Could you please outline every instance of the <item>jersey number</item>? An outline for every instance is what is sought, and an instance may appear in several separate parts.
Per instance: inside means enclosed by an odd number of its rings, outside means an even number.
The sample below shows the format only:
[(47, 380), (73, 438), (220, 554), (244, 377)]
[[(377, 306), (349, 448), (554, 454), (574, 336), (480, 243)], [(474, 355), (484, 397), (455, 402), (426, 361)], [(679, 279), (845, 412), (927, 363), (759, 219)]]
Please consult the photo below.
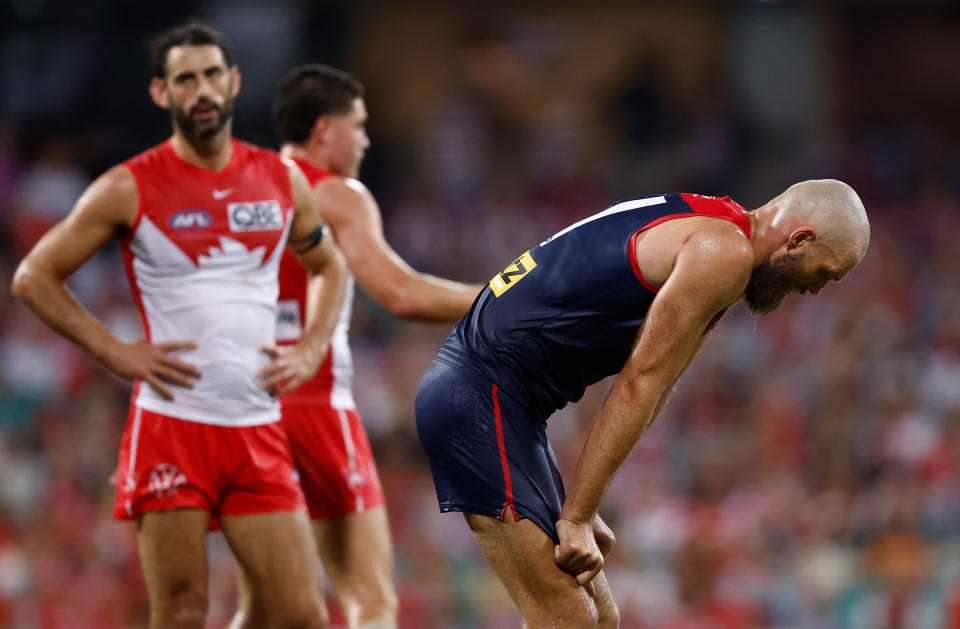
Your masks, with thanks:
[(499, 297), (537, 266), (536, 262), (532, 259), (529, 250), (519, 257), (503, 271), (495, 276), (490, 280), (489, 285), (496, 297)]

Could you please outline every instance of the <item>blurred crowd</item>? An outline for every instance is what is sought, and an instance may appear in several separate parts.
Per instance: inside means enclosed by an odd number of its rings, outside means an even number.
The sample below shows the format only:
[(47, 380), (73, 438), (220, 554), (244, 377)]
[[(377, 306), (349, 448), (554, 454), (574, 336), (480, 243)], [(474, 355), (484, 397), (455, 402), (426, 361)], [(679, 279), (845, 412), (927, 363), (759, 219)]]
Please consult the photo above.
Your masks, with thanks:
[[(640, 48), (596, 34), (626, 26), (524, 14), (463, 29), (458, 40), (423, 44), (449, 53), (424, 65), (424, 84), (398, 86), (368, 59), (380, 28), (403, 30), (396, 9), (368, 13), (351, 21), (356, 51), (342, 53), (368, 89), (374, 147), (362, 176), (381, 201), (388, 241), (416, 268), (460, 280), (484, 281), (542, 238), (620, 199), (674, 191), (729, 195), (748, 208), (757, 207), (795, 181), (827, 176), (846, 180), (861, 194), (872, 223), (871, 247), (860, 268), (819, 296), (789, 297), (779, 310), (758, 320), (738, 305), (724, 317), (658, 420), (623, 466), (600, 511), (618, 537), (606, 569), (626, 629), (960, 629), (960, 246), (960, 127), (922, 104), (939, 100), (917, 67), (888, 62), (889, 81), (927, 88), (910, 105), (884, 99), (858, 65), (885, 32), (855, 16), (756, 10), (735, 16), (695, 7), (672, 17), (650, 13), (630, 18), (656, 31), (657, 20), (686, 25), (700, 51), (678, 62), (667, 47)], [(0, 627), (106, 629), (143, 626), (147, 608), (132, 525), (111, 520), (113, 470), (131, 389), (39, 321), (0, 290)], [(460, 515), (439, 515), (430, 475), (416, 435), (412, 399), (419, 377), (449, 329), (397, 322), (360, 294), (352, 329), (357, 375), (354, 389), (379, 462), (395, 543), (402, 628), (496, 629), (520, 625), (512, 604), (484, 561)], [(18, 261), (43, 231), (62, 217), (103, 165), (130, 155), (111, 152), (102, 128), (56, 124), (28, 126), (9, 112), (0, 116), (0, 277), (8, 281)], [(91, 259), (68, 283), (80, 301), (124, 339), (141, 335), (116, 244)], [(567, 479), (609, 382), (603, 382), (552, 418), (547, 431)], [(913, 58), (960, 57), (960, 21), (949, 11), (915, 22), (887, 15), (887, 33), (906, 23)], [(210, 537), (210, 627), (225, 626), (237, 594), (232, 560), (219, 533)], [(617, 48), (619, 63), (577, 65), (588, 50)], [(782, 82), (755, 86), (738, 74), (750, 70)], [(446, 62), (455, 77), (430, 83), (430, 69)], [(421, 13), (445, 21), (459, 18), (429, 4)], [(757, 103), (764, 89), (775, 89), (781, 98)], [(722, 36), (705, 37), (718, 23), (726, 26)], [(343, 621), (329, 596), (335, 627)]]

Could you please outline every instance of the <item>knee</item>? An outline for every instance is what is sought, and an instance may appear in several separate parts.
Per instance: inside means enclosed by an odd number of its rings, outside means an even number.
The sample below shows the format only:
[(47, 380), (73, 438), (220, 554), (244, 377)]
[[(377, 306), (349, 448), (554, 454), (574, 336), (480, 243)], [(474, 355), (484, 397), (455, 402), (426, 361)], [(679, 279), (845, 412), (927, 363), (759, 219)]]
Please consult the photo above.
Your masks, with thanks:
[(326, 617), (314, 616), (316, 617), (308, 617), (296, 618), (292, 617), (279, 620), (270, 625), (279, 629), (327, 629), (328, 625)]
[(604, 606), (598, 610), (598, 614), (597, 629), (617, 629), (620, 625), (620, 615), (618, 607), (611, 600), (609, 604)]
[(304, 601), (300, 604), (283, 611), (273, 622), (271, 626), (280, 629), (326, 629), (329, 621), (325, 606), (317, 596), (316, 600)]
[(205, 624), (208, 602), (207, 596), (204, 589), (190, 584), (182, 584), (171, 588), (161, 600), (151, 602), (151, 627), (179, 629), (202, 629)]
[(565, 614), (561, 617), (556, 618), (555, 622), (559, 622), (563, 624), (551, 624), (550, 627), (559, 626), (570, 627), (570, 629), (597, 629), (598, 625), (598, 615), (595, 605), (589, 604), (571, 613)]
[(261, 607), (257, 606), (248, 607), (241, 605), (238, 609), (227, 629), (257, 629), (268, 626), (268, 621), (266, 616)]
[(564, 605), (538, 609), (534, 617), (524, 616), (525, 626), (531, 629), (544, 627), (563, 627), (567, 629), (596, 629), (598, 625), (598, 611), (592, 600), (587, 600), (580, 604), (568, 606)]
[(293, 620), (286, 622), (278, 622), (271, 625), (279, 629), (327, 629), (328, 625), (327, 621), (325, 619), (317, 618), (304, 618), (297, 620)]
[(352, 608), (356, 611), (348, 615), (358, 619), (361, 625), (372, 621), (384, 619), (396, 619), (398, 610), (398, 600), (394, 589), (391, 584), (386, 586), (362, 588), (358, 591), (345, 595), (344, 607)]

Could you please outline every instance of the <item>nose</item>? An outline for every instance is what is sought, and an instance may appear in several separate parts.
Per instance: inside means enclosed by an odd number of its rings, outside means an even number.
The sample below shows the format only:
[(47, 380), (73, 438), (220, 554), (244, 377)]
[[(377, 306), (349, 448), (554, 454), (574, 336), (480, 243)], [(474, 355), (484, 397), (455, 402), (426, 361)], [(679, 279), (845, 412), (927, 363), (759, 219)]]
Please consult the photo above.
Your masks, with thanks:
[(205, 76), (201, 76), (198, 82), (197, 91), (197, 95), (198, 99), (203, 98), (210, 100), (215, 91), (213, 87), (213, 82)]
[(825, 283), (819, 283), (821, 284), (810, 286), (809, 288), (810, 292), (815, 295), (819, 295), (820, 293), (823, 289), (825, 285)]
[(197, 93), (198, 98), (210, 97), (211, 92), (210, 83), (202, 79), (199, 83)]

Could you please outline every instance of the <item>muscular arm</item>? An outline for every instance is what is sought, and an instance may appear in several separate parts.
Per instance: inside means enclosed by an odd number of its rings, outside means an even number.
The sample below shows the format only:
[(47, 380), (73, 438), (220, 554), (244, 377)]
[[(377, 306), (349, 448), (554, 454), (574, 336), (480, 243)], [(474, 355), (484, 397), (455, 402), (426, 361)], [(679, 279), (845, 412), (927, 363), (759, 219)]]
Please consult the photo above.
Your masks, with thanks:
[(144, 342), (128, 344), (117, 338), (82, 306), (64, 284), (64, 280), (81, 266), (121, 229), (131, 227), (136, 219), (139, 199), (135, 179), (126, 167), (116, 166), (94, 181), (78, 200), (70, 214), (47, 232), (20, 263), (14, 275), (11, 287), (12, 293), (55, 331), (84, 349), (119, 376), (131, 379), (144, 379), (169, 398), (173, 396), (160, 380), (189, 387), (199, 372), (196, 368), (166, 355), (168, 351), (192, 346), (192, 343), (172, 343), (154, 347)]
[(395, 316), (422, 321), (455, 322), (468, 310), (482, 286), (458, 283), (415, 271), (391, 248), (384, 237), (380, 211), (370, 192), (357, 180), (330, 177), (318, 183), (315, 189), (321, 213), (334, 232), (348, 264), (357, 281), (378, 303)]
[(610, 482), (634, 446), (662, 409), (678, 377), (689, 364), (702, 344), (705, 328), (718, 312), (733, 303), (742, 295), (752, 271), (753, 257), (749, 243), (741, 236), (722, 231), (717, 234), (701, 234), (680, 248), (675, 267), (650, 307), (631, 354), (597, 415), (582, 451), (558, 524), (561, 540), (557, 558), (559, 565), (577, 575), (581, 584), (589, 582), (603, 564), (597, 553), (587, 557), (577, 550), (564, 547), (565, 532), (578, 527), (582, 530), (592, 521)]
[(694, 357), (698, 354), (703, 345), (710, 334), (711, 329), (701, 335), (700, 340), (688, 359), (672, 382), (665, 388), (664, 392), (658, 400), (657, 404), (652, 413), (652, 417), (651, 424), (660, 414), (675, 389), (679, 377), (683, 374), (692, 362)]
[[(288, 246), (308, 271), (308, 284), (306, 304), (306, 324), (300, 340), (293, 346), (264, 348), (276, 359), (260, 372), (264, 387), (270, 389), (276, 388), (278, 395), (289, 392), (313, 376), (328, 352), (330, 341), (338, 319), (346, 286), (346, 264), (330, 230), (323, 226), (309, 184), (296, 166), (289, 166), (295, 210)], [(323, 227), (323, 233), (318, 242), (316, 230)]]

